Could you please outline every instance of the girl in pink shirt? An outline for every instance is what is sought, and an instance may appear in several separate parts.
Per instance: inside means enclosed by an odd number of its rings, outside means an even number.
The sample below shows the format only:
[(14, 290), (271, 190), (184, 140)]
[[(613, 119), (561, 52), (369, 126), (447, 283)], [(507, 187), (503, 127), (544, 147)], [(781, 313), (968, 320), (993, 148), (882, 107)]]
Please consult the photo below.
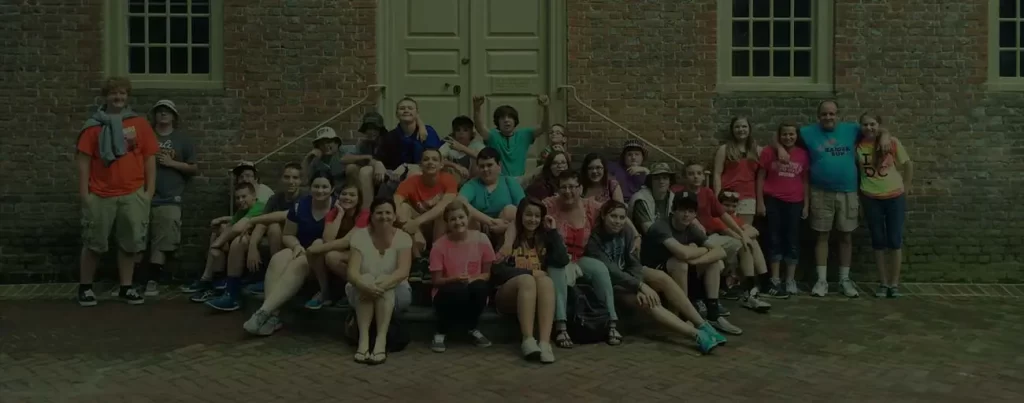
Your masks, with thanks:
[[(805, 147), (799, 139), (797, 125), (790, 123), (781, 123), (776, 133), (776, 142), (788, 152), (790, 157), (788, 162), (783, 162), (778, 158), (775, 147), (765, 147), (760, 154), (760, 164), (761, 168), (758, 172), (756, 185), (757, 201), (757, 214), (766, 216), (768, 222), (769, 260), (772, 286), (768, 293), (774, 297), (785, 298), (798, 292), (794, 277), (799, 255), (799, 233), (800, 221), (808, 216), (808, 180), (809, 158)], [(786, 262), (786, 283), (782, 284), (779, 273), (781, 261)]]
[(431, 345), (432, 350), (440, 353), (446, 350), (445, 340), (447, 333), (457, 326), (465, 326), (477, 346), (487, 347), (492, 344), (478, 329), (479, 318), (487, 304), (490, 291), (489, 282), (491, 266), (495, 259), (495, 254), (492, 246), (486, 235), (478, 231), (469, 229), (469, 218), (467, 206), (459, 201), (453, 201), (444, 210), (443, 217), (447, 225), (447, 233), (436, 241), (431, 249), (429, 266), (432, 274), (433, 292), (433, 305), (437, 322), (437, 330)]

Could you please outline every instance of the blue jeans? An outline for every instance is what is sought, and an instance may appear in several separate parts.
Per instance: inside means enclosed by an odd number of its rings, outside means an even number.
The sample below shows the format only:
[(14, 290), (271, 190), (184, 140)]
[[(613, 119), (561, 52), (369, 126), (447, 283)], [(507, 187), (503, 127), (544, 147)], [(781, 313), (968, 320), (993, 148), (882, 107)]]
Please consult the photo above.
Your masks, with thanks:
[(799, 240), (800, 223), (802, 218), (803, 202), (788, 202), (766, 195), (764, 201), (768, 226), (769, 256), (769, 262), (774, 263), (784, 261), (788, 264), (797, 264), (799, 257)]
[(862, 197), (862, 203), (872, 242), (873, 250), (901, 249), (906, 208), (905, 194), (894, 198), (886, 199), (875, 199), (867, 197)]

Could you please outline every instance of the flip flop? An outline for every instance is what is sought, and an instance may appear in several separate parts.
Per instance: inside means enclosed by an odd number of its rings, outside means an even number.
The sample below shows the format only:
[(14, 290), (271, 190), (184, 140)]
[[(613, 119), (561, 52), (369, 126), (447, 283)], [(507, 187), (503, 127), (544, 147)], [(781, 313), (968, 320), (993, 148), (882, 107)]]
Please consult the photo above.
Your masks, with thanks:
[(382, 352), (378, 353), (371, 353), (366, 362), (370, 365), (377, 365), (384, 364), (387, 359), (387, 352)]
[(365, 364), (369, 364), (371, 363), (369, 359), (370, 358), (370, 354), (368, 352), (364, 351), (362, 352), (358, 351), (354, 354), (353, 358), (356, 363)]

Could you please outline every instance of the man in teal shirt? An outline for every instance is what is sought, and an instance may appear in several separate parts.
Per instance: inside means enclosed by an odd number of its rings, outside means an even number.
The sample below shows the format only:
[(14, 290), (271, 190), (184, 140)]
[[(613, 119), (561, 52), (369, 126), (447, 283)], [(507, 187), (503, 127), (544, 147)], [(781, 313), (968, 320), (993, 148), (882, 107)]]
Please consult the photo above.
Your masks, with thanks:
[(519, 178), (525, 174), (527, 157), (531, 146), (538, 136), (546, 134), (550, 127), (549, 99), (547, 95), (538, 95), (537, 100), (542, 109), (542, 118), (540, 126), (536, 128), (519, 126), (520, 122), (518, 111), (510, 105), (498, 106), (493, 115), (493, 121), (496, 127), (488, 130), (484, 124), (483, 107), (485, 99), (482, 95), (473, 97), (476, 129), (484, 140), (485, 145), (494, 149), (499, 153), (503, 175)]

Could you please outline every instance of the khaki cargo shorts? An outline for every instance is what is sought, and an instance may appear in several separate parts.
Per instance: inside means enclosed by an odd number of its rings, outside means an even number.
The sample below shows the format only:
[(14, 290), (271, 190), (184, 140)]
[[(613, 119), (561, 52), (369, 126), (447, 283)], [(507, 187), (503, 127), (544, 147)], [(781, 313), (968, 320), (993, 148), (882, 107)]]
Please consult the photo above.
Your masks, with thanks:
[(738, 261), (738, 253), (744, 246), (741, 240), (733, 237), (719, 234), (710, 234), (704, 246), (715, 246), (722, 247), (726, 253), (725, 264), (729, 267), (734, 266)]
[(180, 205), (160, 205), (162, 206), (152, 206), (150, 216), (150, 232), (149, 236), (152, 250), (157, 250), (163, 252), (171, 252), (175, 251), (179, 248), (181, 236), (181, 209)]
[(83, 246), (98, 253), (105, 253), (109, 247), (108, 243), (112, 231), (119, 248), (129, 253), (137, 253), (145, 250), (147, 242), (147, 234), (150, 216), (150, 199), (146, 197), (144, 190), (140, 188), (135, 192), (127, 195), (104, 198), (90, 193), (82, 207), (82, 240)]
[(835, 230), (842, 232), (853, 232), (858, 226), (859, 204), (858, 194), (854, 192), (836, 192), (823, 190), (812, 187), (810, 194), (810, 225), (813, 230), (819, 232), (829, 232)]

